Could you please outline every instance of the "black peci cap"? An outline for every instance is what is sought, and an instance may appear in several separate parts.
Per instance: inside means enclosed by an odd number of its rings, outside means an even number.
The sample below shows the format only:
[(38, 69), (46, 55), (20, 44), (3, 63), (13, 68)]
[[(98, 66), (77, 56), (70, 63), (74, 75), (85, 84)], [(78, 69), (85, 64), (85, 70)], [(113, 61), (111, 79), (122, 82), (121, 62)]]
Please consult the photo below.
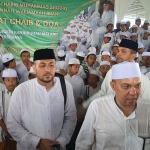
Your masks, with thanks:
[(33, 61), (39, 60), (50, 59), (56, 59), (55, 56), (53, 49), (39, 49), (41, 50), (37, 50), (34, 52), (34, 56)]
[(131, 49), (135, 51), (139, 50), (138, 49), (138, 43), (131, 40), (126, 39), (122, 39), (121, 43), (118, 45), (121, 47), (123, 47)]

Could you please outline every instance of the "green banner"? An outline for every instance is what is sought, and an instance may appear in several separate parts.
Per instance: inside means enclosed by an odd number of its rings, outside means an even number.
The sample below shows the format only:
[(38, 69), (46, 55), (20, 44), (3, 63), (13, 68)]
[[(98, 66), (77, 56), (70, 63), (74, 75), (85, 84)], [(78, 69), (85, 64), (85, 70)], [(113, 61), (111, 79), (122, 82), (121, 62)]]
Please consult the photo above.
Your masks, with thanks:
[(76, 1), (67, 0), (61, 1), (63, 0), (44, 0), (40, 3), (39, 0), (13, 0), (13, 2), (10, 0), (1, 0), (0, 3), (0, 35), (3, 39), (2, 44), (5, 47), (6, 51), (13, 53), (15, 56), (19, 56), (19, 53), (21, 49), (25, 48), (29, 50), (30, 50), (32, 56), (34, 50), (42, 48), (51, 48), (49, 47), (55, 48), (58, 41), (64, 29), (67, 25), (70, 20), (76, 15), (80, 12), (88, 7), (93, 4), (97, 0), (74, 0)]

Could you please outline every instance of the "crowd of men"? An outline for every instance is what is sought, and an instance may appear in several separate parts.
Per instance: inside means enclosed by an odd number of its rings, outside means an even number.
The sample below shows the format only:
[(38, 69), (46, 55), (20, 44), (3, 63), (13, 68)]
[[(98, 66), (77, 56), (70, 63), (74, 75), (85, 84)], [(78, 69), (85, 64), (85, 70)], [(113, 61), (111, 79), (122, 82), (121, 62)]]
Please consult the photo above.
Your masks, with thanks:
[[(141, 27), (141, 18), (135, 18), (135, 24), (130, 29), (130, 22), (117, 22), (117, 29), (114, 30), (113, 19), (113, 12), (111, 9), (111, 2), (104, 3), (104, 11), (101, 18), (99, 12), (94, 12), (91, 16), (86, 18), (80, 15), (75, 18), (66, 28), (59, 42), (56, 53), (51, 49), (41, 49), (34, 52), (33, 58), (30, 58), (30, 51), (23, 48), (20, 52), (21, 63), (16, 64), (15, 57), (10, 53), (1, 51), (0, 68), (1, 73), (0, 94), (0, 150), (53, 150), (57, 149), (78, 150), (143, 150), (150, 150), (150, 91), (150, 36), (149, 23), (147, 20)], [(0, 46), (2, 42), (2, 38), (0, 35)]]

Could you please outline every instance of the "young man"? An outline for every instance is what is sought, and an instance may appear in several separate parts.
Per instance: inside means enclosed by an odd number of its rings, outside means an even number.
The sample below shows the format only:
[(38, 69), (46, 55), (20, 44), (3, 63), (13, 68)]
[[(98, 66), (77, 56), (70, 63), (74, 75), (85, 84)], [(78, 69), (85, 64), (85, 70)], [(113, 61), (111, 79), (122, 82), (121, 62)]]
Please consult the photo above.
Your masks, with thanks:
[(66, 54), (65, 61), (68, 62), (70, 62), (68, 61), (72, 58), (75, 58), (77, 53), (76, 51), (77, 45), (77, 41), (76, 40), (72, 41), (74, 40), (70, 40), (69, 45), (70, 51)]
[(63, 71), (66, 73), (68, 72), (68, 64), (65, 60), (66, 55), (64, 51), (63, 50), (59, 50), (57, 53), (59, 60), (60, 61), (56, 61), (56, 72), (61, 74)]
[(84, 83), (82, 78), (78, 76), (77, 75), (78, 72), (80, 67), (80, 63), (78, 59), (74, 58), (73, 58), (69, 60), (68, 67), (68, 73), (64, 78), (69, 81), (72, 86), (74, 94), (75, 101), (76, 107), (77, 105), (78, 104), (79, 104), (83, 102), (84, 92)]
[(150, 52), (143, 52), (142, 55), (142, 66), (145, 66), (148, 70), (149, 72), (150, 70), (149, 71), (150, 64)]
[(111, 60), (110, 53), (106, 51), (105, 50), (102, 54), (101, 61), (106, 61), (111, 62)]
[(11, 68), (12, 69), (16, 68), (16, 62), (14, 57), (11, 53), (7, 53), (2, 56), (2, 60), (3, 64), (6, 69)]
[(118, 44), (114, 44), (113, 48), (112, 49), (112, 56), (116, 57), (117, 53), (118, 53), (118, 49), (119, 45)]
[[(5, 148), (6, 146), (9, 150), (11, 149), (15, 150), (16, 148), (16, 143), (15, 141), (10, 139), (11, 137), (11, 136), (8, 131), (6, 125), (7, 120), (7, 116), (10, 100), (12, 94), (17, 85), (18, 81), (17, 73), (15, 70), (8, 68), (10, 69), (5, 69), (2, 74), (3, 83), (6, 87), (6, 89), (5, 90), (0, 92), (0, 127), (2, 128), (1, 133), (0, 135), (2, 135), (4, 136), (0, 137), (0, 141), (6, 140), (5, 145), (6, 143)], [(0, 150), (4, 150), (3, 148)], [(1, 142), (0, 145), (2, 144)]]
[(102, 49), (107, 48), (109, 48), (109, 52), (111, 53), (111, 44), (110, 43), (111, 39), (111, 35), (108, 33), (104, 35), (103, 43), (101, 47), (101, 52), (102, 50)]
[(7, 125), (8, 131), (17, 143), (17, 150), (30, 150), (43, 149), (50, 150), (54, 146), (59, 144), (64, 150), (66, 145), (68, 144), (73, 133), (76, 123), (76, 111), (73, 94), (72, 87), (67, 81), (65, 81), (66, 87), (67, 96), (65, 96), (65, 92), (63, 95), (60, 79), (54, 76), (56, 67), (55, 57), (54, 53), (52, 49), (42, 49), (34, 51), (34, 64), (33, 68), (37, 75), (36, 79), (30, 80), (19, 85), (12, 94), (7, 117)]
[[(136, 54), (138, 49), (138, 45), (137, 42), (132, 41), (127, 39), (123, 39), (125, 40), (122, 40), (119, 46), (118, 51), (116, 58), (117, 59), (117, 63), (120, 63), (126, 61), (130, 62), (134, 62), (135, 57), (136, 59)], [(83, 108), (78, 112), (78, 116), (80, 116), (80, 112), (82, 115), (84, 111), (85, 112), (89, 105), (92, 101), (94, 99), (98, 97), (104, 96), (107, 95), (112, 94), (114, 93), (112, 89), (111, 88), (109, 82), (110, 84), (112, 74), (112, 70), (110, 69), (107, 74), (102, 84), (101, 89), (101, 90), (90, 98), (85, 102), (81, 105), (83, 105)], [(144, 99), (149, 99), (150, 97), (150, 92), (147, 90), (150, 89), (150, 82), (148, 78), (142, 74), (141, 75), (141, 93), (140, 97)]]
[(100, 78), (100, 74), (99, 71), (95, 70), (91, 70), (88, 77), (88, 85), (85, 86), (85, 91), (84, 92), (85, 94), (84, 99), (86, 100), (90, 97), (96, 93), (100, 90), (100, 84), (99, 83), (100, 79), (98, 78)]
[(30, 52), (26, 49), (22, 49), (20, 52), (20, 57), (22, 61), (22, 63), (21, 63), (16, 66), (16, 70), (20, 81), (19, 80), (20, 83), (24, 82), (24, 81), (23, 77), (25, 73), (26, 73), (30, 70), (31, 64), (30, 59), (29, 61), (30, 57)]
[(86, 45), (87, 43), (87, 39), (86, 38), (82, 38), (81, 41), (81, 43), (79, 47), (78, 46), (79, 50), (79, 51), (83, 52), (86, 56), (88, 52)]
[(150, 51), (150, 47), (149, 34), (150, 34), (148, 30), (147, 29), (144, 33), (144, 38), (143, 36), (142, 42), (144, 46), (144, 51), (146, 52)]
[(138, 62), (141, 67), (142, 64), (142, 54), (144, 51), (144, 46), (141, 42), (139, 43), (138, 44)]
[(103, 149), (112, 150), (123, 150), (127, 149), (138, 150), (142, 150), (143, 146), (144, 145), (147, 150), (150, 149), (150, 143), (143, 143), (143, 138), (137, 137), (144, 135), (147, 139), (150, 135), (150, 109), (149, 111), (150, 104), (150, 100), (139, 99), (141, 90), (141, 75), (139, 67), (137, 63), (131, 62), (123, 62), (112, 67), (112, 75), (110, 84), (112, 89), (115, 93), (115, 95), (112, 94), (97, 98), (93, 101), (89, 107), (84, 121), (76, 141), (76, 150), (82, 150), (89, 149), (100, 150), (105, 150)]
[(138, 37), (137, 33), (132, 33), (130, 37), (132, 41), (137, 42), (138, 38)]

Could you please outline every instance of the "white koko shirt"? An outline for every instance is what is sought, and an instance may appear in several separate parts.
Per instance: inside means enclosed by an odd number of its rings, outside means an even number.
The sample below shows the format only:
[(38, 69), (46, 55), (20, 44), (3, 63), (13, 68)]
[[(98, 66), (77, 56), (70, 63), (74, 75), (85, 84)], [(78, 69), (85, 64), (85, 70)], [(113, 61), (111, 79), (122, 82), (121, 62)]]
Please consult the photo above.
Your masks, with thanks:
[[(92, 102), (88, 109), (85, 119), (76, 141), (76, 150), (92, 150), (90, 149), (97, 150), (142, 150), (143, 143), (143, 139), (138, 137), (139, 131), (141, 132), (139, 133), (145, 133), (142, 131), (150, 132), (149, 128), (150, 126), (150, 112), (149, 108), (150, 106), (150, 102), (148, 106), (146, 102), (140, 101), (137, 102), (137, 107), (134, 112), (133, 112), (127, 117), (126, 117), (116, 104), (113, 95), (109, 95), (104, 97), (98, 98)], [(150, 143), (146, 143), (146, 149), (150, 149)], [(140, 117), (144, 115), (144, 119)], [(142, 115), (139, 113), (143, 113)], [(143, 131), (141, 130), (143, 127)], [(143, 110), (145, 110), (144, 113)]]
[(55, 83), (53, 87), (47, 92), (45, 87), (40, 85), (37, 81), (37, 79), (33, 79), (23, 83), (18, 86), (14, 91), (12, 95), (9, 107), (7, 119), (7, 127), (9, 132), (17, 143), (17, 150), (35, 150), (37, 146), (40, 139), (42, 138), (57, 141), (62, 145), (63, 149), (65, 149), (65, 145), (67, 145), (74, 131), (76, 123), (76, 109), (74, 101), (73, 93), (71, 85), (66, 81), (67, 97), (65, 108), (64, 111), (64, 98), (61, 87), (59, 78), (54, 78)]

